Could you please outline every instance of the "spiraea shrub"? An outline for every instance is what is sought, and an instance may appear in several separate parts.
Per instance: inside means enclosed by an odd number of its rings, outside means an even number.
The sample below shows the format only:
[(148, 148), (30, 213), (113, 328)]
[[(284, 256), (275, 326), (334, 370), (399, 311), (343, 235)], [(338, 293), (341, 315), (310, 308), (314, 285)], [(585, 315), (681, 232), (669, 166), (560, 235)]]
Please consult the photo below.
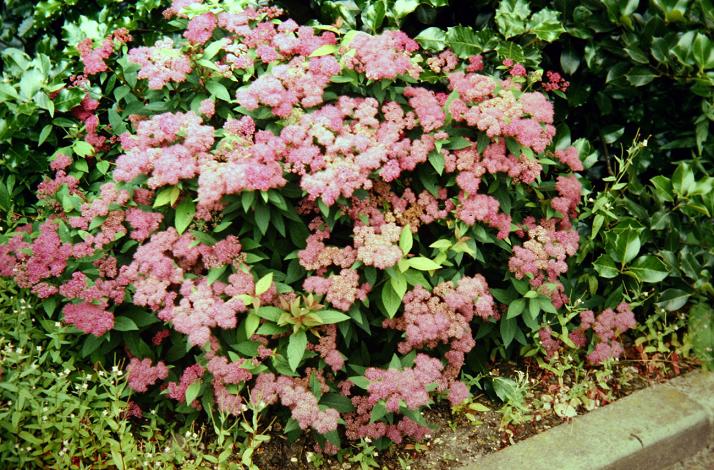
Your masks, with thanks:
[[(545, 82), (518, 63), (485, 64), (482, 56), (459, 55), (449, 49), (431, 55), (404, 33), (393, 29), (377, 35), (322, 26), (300, 26), (276, 8), (233, 2), (175, 0), (167, 11), (164, 34), (138, 36), (119, 28), (100, 41), (87, 39), (75, 45), (85, 71), (65, 86), (84, 93), (83, 103), (61, 117), (72, 124), (51, 159), (52, 174), (37, 187), (39, 219), (5, 235), (0, 250), (0, 273), (40, 297), (46, 314), (87, 335), (81, 354), (95, 362), (118, 356), (127, 358), (128, 383), (139, 405), (159, 402), (181, 413), (270, 413), (280, 417), (286, 433), (312, 432), (324, 450), (333, 451), (347, 440), (420, 438), (429, 430), (420, 410), (437, 399), (462, 402), (469, 392), (459, 375), (473, 351), (513, 350), (522, 345), (548, 344), (551, 350), (560, 346), (549, 328), (568, 301), (563, 276), (580, 240), (572, 225), (581, 195), (579, 154), (575, 147), (555, 148), (554, 110), (547, 94), (560, 91), (561, 83)], [(620, 353), (616, 337), (634, 321), (625, 305), (616, 312), (585, 313), (572, 341), (564, 330), (563, 342), (594, 348), (593, 362)]]

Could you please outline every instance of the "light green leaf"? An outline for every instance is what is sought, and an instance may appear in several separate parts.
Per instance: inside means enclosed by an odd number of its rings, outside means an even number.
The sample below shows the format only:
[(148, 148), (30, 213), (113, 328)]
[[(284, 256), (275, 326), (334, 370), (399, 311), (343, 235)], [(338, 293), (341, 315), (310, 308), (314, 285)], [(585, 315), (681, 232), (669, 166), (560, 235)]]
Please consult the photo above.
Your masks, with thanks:
[(495, 16), (496, 23), (500, 31), (507, 39), (514, 36), (522, 34), (526, 31), (526, 21), (531, 13), (528, 0), (501, 0)]
[(424, 30), (414, 38), (424, 49), (430, 50), (436, 52), (441, 52), (446, 46), (446, 32), (437, 27), (431, 27)]
[(181, 234), (186, 230), (193, 220), (195, 213), (195, 205), (190, 197), (185, 197), (176, 208), (175, 219), (175, 227), (179, 234)]
[(559, 18), (559, 12), (545, 8), (545, 9), (539, 11), (533, 15), (528, 23), (528, 30), (542, 40), (546, 42), (554, 42), (565, 30)]
[(333, 324), (343, 322), (352, 318), (341, 312), (334, 310), (320, 310), (317, 314), (323, 324)]
[(268, 291), (272, 284), (273, 280), (273, 274), (274, 273), (270, 272), (258, 280), (255, 285), (255, 293), (257, 297), (263, 294)]
[(326, 44), (319, 47), (312, 52), (309, 57), (319, 57), (328, 55), (333, 54), (338, 51), (338, 46), (333, 44)]
[(441, 268), (441, 265), (430, 259), (425, 257), (415, 257), (409, 259), (408, 262), (409, 266), (415, 269), (423, 271), (428, 271), (437, 269)]
[(230, 94), (225, 86), (217, 80), (210, 80), (206, 82), (206, 88), (211, 95), (219, 99), (227, 102), (231, 102)]
[(381, 297), (386, 312), (389, 318), (393, 318), (399, 308), (401, 304), (401, 299), (398, 295), (394, 290), (390, 283), (385, 283), (382, 288)]
[(290, 335), (287, 350), (288, 363), (292, 371), (296, 371), (304, 355), (307, 345), (307, 337), (305, 331), (300, 330)]
[(186, 404), (191, 405), (198, 396), (200, 392), (202, 383), (199, 379), (188, 386), (185, 392), (185, 396)]
[(521, 298), (514, 301), (510, 303), (507, 314), (506, 318), (509, 319), (514, 318), (520, 315), (524, 311), (526, 303), (525, 299)]
[(405, 255), (409, 253), (413, 246), (413, 237), (411, 229), (409, 225), (402, 228), (400, 236), (399, 244), (400, 248)]

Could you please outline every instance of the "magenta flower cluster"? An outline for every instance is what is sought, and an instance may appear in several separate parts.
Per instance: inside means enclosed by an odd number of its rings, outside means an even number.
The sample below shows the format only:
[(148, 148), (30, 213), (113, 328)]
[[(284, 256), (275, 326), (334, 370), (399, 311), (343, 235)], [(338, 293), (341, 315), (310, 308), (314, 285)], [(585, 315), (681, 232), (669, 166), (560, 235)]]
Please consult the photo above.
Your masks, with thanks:
[[(55, 173), (37, 188), (46, 218), (18, 229), (0, 249), (0, 274), (60, 305), (63, 321), (90, 335), (115, 337), (130, 315), (143, 315), (136, 336), (151, 342), (153, 357), (131, 357), (127, 369), (129, 386), (136, 392), (162, 393), (181, 404), (199, 409), (201, 400), (186, 404), (186, 391), (199, 381), (220, 411), (239, 415), (250, 405), (283, 406), (301, 429), (325, 435), (342, 428), (347, 439), (387, 437), (395, 442), (427, 434), (414, 414), (440, 396), (457, 405), (469, 397), (469, 389), (459, 378), (468, 353), (475, 348), (474, 325), (499, 322), (504, 308), (494, 298), (504, 277), (525, 281), (559, 308), (568, 300), (560, 280), (580, 240), (570, 221), (576, 216), (582, 187), (574, 172), (583, 169), (576, 148), (549, 151), (555, 131), (553, 107), (545, 95), (525, 89), (526, 71), (521, 64), (509, 64), (506, 79), (483, 74), (484, 58), (478, 55), (462, 61), (450, 49), (432, 56), (400, 30), (338, 38), (335, 32), (281, 20), (278, 8), (231, 9), (213, 1), (175, 0), (164, 15), (188, 23), (182, 35), (131, 48), (126, 55), (148, 100), (192, 98), (158, 114), (132, 114), (121, 136), (99, 123), (103, 101), (89, 95), (73, 112), (95, 152), (85, 161), (58, 153), (49, 165)], [(628, 307), (583, 319), (572, 340), (584, 346), (585, 331), (592, 329), (596, 343), (591, 362), (620, 354), (618, 336), (635, 322)], [(400, 368), (365, 362), (363, 368), (350, 363), (363, 332), (381, 340), (388, 333), (404, 361)], [(132, 39), (120, 30), (95, 48), (90, 40), (78, 46), (88, 79), (109, 69), (106, 62), (118, 44)], [(90, 185), (78, 166), (111, 161), (106, 180)], [(478, 264), (485, 250), (511, 245), (499, 266)], [(392, 290), (399, 305), (385, 318), (373, 318), (389, 301)], [(322, 396), (336, 397), (349, 411), (338, 412)], [(540, 336), (547, 351), (555, 351), (548, 329)], [(294, 344), (303, 346), (296, 364)], [(542, 180), (553, 181), (547, 190), (539, 187)], [(422, 87), (424, 72), (434, 80)], [(286, 256), (283, 244), (295, 245)], [(381, 409), (386, 419), (372, 419)]]

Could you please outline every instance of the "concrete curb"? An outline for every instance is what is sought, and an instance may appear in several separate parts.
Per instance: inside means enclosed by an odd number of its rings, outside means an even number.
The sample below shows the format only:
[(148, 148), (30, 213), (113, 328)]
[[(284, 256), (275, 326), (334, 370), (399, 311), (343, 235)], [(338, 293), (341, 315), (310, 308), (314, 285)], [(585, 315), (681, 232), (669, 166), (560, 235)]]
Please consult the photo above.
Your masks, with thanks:
[(544, 470), (565, 469), (569, 470), (612, 469), (633, 470), (642, 469), (652, 470), (665, 468), (694, 454), (714, 441), (714, 373), (697, 371), (663, 384), (644, 389), (605, 407), (576, 418), (570, 423), (563, 424), (495, 453), (485, 456), (466, 466), (460, 470), (513, 469)]

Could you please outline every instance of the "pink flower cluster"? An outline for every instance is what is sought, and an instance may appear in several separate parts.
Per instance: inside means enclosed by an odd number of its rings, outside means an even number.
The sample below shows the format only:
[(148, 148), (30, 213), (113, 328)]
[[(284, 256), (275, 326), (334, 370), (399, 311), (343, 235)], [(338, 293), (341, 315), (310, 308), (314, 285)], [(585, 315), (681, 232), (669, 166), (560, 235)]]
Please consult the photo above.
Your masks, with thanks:
[(192, 69), (189, 58), (179, 50), (175, 49), (171, 39), (166, 38), (157, 41), (153, 47), (143, 47), (134, 48), (129, 51), (128, 60), (133, 63), (137, 64), (141, 67), (138, 74), (138, 78), (143, 79), (148, 79), (148, 85), (151, 90), (158, 90), (164, 87), (167, 83), (172, 82), (179, 83), (184, 81)]
[(88, 38), (83, 40), (77, 45), (77, 49), (84, 64), (84, 75), (89, 76), (108, 70), (105, 60), (114, 52), (114, 42), (121, 44), (131, 41), (132, 37), (125, 28), (119, 28), (101, 42), (99, 46), (95, 48), (92, 39)]
[(597, 342), (593, 351), (587, 356), (590, 363), (598, 364), (610, 358), (617, 358), (621, 356), (624, 351), (622, 344), (618, 341), (618, 337), (623, 333), (628, 330), (635, 327), (636, 321), (633, 313), (629, 305), (625, 303), (620, 303), (615, 310), (607, 309), (602, 312), (595, 318), (592, 311), (586, 311), (581, 314), (581, 323), (578, 329), (570, 337), (575, 341), (581, 342), (585, 330), (591, 327), (597, 338)]
[(269, 405), (275, 403), (279, 400), (282, 405), (290, 408), (292, 416), (298, 423), (301, 429), (305, 430), (309, 427), (322, 434), (335, 430), (338, 424), (339, 414), (335, 409), (329, 408), (321, 410), (314, 395), (290, 378), (283, 376), (276, 376), (270, 373), (263, 373), (256, 378), (255, 384), (251, 391), (251, 399), (256, 403), (263, 402)]
[(64, 322), (72, 325), (84, 332), (99, 337), (114, 327), (114, 315), (100, 306), (84, 302), (77, 304), (66, 304), (63, 310), (64, 318)]
[[(520, 246), (513, 246), (513, 254), (508, 263), (509, 269), (517, 279), (528, 278), (531, 286), (550, 296), (556, 308), (561, 307), (566, 300), (562, 292), (563, 286), (558, 280), (559, 276), (568, 270), (566, 258), (575, 254), (579, 244), (579, 234), (572, 229), (556, 230), (553, 223), (544, 223), (537, 225), (531, 221), (526, 221), (529, 239)], [(548, 288), (546, 283), (553, 284), (555, 288)]]
[(357, 259), (366, 265), (370, 266), (374, 266), (380, 269), (386, 269), (397, 264), (403, 255), (401, 250), (398, 245), (399, 239), (403, 228), (393, 223), (388, 223), (376, 228), (368, 226), (358, 226), (353, 229), (354, 245), (357, 251)]
[(404, 313), (401, 317), (384, 321), (383, 326), (404, 331), (404, 340), (398, 344), (399, 353), (405, 354), (415, 349), (434, 349), (440, 344), (449, 344), (449, 350), (443, 355), (449, 364), (444, 372), (444, 378), (450, 382), (457, 377), (464, 362), (465, 356), (475, 345), (470, 324), (475, 316), (484, 319), (497, 317), (493, 299), (489, 291), (488, 285), (484, 277), (478, 274), (473, 277), (464, 277), (456, 283), (452, 281), (443, 282), (436, 286), (431, 294), (420, 285), (406, 293), (403, 299)]
[(126, 152), (117, 158), (114, 174), (115, 180), (128, 182), (141, 175), (149, 175), (148, 186), (153, 189), (167, 185), (176, 185), (180, 180), (194, 178), (199, 172), (199, 162), (202, 157), (214, 144), (214, 128), (203, 124), (200, 117), (192, 112), (187, 113), (164, 113), (138, 123), (136, 134), (125, 133), (120, 136), (121, 143)]
[(370, 80), (388, 79), (394, 79), (401, 75), (408, 75), (417, 79), (422, 69), (411, 60), (411, 53), (419, 49), (418, 44), (403, 32), (389, 30), (377, 36), (372, 36), (365, 33), (359, 33), (353, 38), (348, 47), (356, 52), (352, 56), (346, 55), (346, 66), (364, 74)]
[(331, 274), (327, 279), (319, 276), (312, 276), (305, 279), (303, 287), (306, 291), (315, 293), (321, 295), (326, 295), (326, 300), (336, 308), (343, 311), (348, 311), (356, 300), (365, 300), (370, 288), (369, 284), (365, 283), (360, 286), (359, 281), (359, 274), (356, 270), (342, 269), (339, 274)]
[(164, 362), (160, 361), (153, 367), (151, 359), (146, 358), (142, 360), (133, 357), (127, 367), (127, 381), (130, 388), (137, 392), (146, 392), (150, 386), (156, 383), (157, 381), (166, 379), (168, 376), (168, 369)]
[(414, 366), (403, 370), (368, 368), (363, 375), (369, 382), (367, 396), (354, 396), (351, 401), (357, 410), (344, 416), (347, 438), (355, 440), (361, 438), (377, 439), (385, 436), (397, 443), (401, 443), (404, 437), (410, 437), (421, 440), (430, 430), (403, 416), (396, 424), (389, 424), (382, 421), (371, 422), (372, 409), (379, 403), (384, 404), (387, 412), (399, 415), (404, 411), (403, 407), (410, 410), (417, 410), (431, 402), (429, 387), (433, 386), (442, 391), (446, 389), (441, 376), (443, 365), (439, 360), (419, 353), (414, 360)]

